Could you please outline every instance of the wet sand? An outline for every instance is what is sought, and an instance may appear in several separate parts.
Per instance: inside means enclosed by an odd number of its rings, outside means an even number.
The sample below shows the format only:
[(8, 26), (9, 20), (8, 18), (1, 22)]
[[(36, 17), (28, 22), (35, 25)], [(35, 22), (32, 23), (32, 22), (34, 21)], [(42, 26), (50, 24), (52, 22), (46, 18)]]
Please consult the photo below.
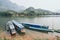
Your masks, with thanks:
[(0, 37), (2, 38), (6, 37), (5, 38), (12, 40), (14, 39), (17, 40), (36, 40), (38, 39), (41, 40), (39, 39), (44, 40), (48, 40), (46, 39), (51, 40), (57, 40), (57, 37), (59, 37), (59, 35), (57, 36), (52, 33), (45, 33), (37, 31), (26, 29), (24, 30), (26, 30), (25, 35), (21, 35), (17, 33), (16, 35), (12, 36), (8, 33), (5, 31), (0, 33)]

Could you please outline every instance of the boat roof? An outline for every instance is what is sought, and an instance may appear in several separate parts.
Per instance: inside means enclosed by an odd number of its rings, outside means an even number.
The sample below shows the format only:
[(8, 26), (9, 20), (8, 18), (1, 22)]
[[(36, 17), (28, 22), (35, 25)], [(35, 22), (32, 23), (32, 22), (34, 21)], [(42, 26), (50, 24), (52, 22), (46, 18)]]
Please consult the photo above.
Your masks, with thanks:
[(21, 23), (23, 24), (30, 25), (41, 26), (46, 27), (50, 27), (45, 25), (40, 24), (28, 23)]
[(18, 22), (14, 20), (11, 21), (16, 25), (21, 28), (25, 27), (24, 26)]
[(9, 24), (10, 29), (14, 29), (14, 26), (11, 21), (8, 21), (8, 26)]

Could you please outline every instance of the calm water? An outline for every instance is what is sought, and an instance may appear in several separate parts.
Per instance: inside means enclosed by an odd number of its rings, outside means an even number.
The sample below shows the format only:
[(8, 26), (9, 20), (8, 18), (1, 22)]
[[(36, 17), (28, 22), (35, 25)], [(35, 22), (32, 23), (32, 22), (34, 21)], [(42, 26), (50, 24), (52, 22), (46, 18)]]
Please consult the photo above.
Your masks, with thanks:
[(29, 23), (41, 25), (45, 25), (51, 27), (49, 28), (60, 29), (60, 17), (0, 17), (0, 27), (3, 28), (4, 28), (6, 23), (8, 22), (6, 21), (13, 20), (13, 19), (19, 21), (20, 22)]

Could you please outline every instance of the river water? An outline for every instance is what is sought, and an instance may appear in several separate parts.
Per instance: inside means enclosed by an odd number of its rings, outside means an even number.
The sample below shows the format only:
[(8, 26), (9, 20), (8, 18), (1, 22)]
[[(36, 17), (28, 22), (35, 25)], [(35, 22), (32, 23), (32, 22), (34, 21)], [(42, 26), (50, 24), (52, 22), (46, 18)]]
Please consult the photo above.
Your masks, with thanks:
[(0, 17), (0, 27), (3, 28), (7, 22), (7, 21), (12, 20), (16, 20), (22, 23), (22, 22), (25, 23), (29, 23), (41, 25), (48, 26), (51, 28), (56, 29), (60, 29), (60, 17)]

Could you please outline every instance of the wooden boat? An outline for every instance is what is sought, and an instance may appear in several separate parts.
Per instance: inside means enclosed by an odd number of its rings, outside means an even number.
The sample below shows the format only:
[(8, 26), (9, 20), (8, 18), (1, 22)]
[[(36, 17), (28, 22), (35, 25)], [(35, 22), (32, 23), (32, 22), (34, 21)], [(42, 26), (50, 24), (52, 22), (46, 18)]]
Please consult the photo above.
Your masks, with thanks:
[(20, 33), (25, 34), (24, 26), (18, 22), (14, 20), (12, 20), (12, 22), (15, 27), (15, 28), (19, 34)]
[(49, 30), (49, 26), (44, 26), (32, 24), (27, 23), (23, 23), (21, 24), (25, 26), (25, 28), (37, 30), (41, 31), (52, 32), (54, 31), (50, 29)]
[(6, 23), (6, 30), (10, 32), (11, 35), (15, 35), (16, 33), (15, 28), (12, 22), (11, 21), (8, 21), (7, 25)]

